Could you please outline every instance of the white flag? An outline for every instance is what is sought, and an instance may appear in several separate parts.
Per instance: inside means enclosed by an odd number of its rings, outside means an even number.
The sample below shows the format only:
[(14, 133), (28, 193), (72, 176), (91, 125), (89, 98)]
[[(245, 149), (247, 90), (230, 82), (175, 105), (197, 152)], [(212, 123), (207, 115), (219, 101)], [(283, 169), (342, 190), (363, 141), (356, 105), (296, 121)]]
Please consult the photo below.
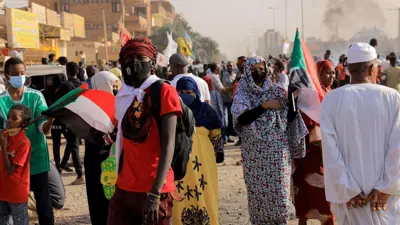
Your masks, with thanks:
[(285, 54), (286, 55), (289, 49), (290, 45), (290, 44), (286, 39), (285, 42), (283, 44), (283, 54)]

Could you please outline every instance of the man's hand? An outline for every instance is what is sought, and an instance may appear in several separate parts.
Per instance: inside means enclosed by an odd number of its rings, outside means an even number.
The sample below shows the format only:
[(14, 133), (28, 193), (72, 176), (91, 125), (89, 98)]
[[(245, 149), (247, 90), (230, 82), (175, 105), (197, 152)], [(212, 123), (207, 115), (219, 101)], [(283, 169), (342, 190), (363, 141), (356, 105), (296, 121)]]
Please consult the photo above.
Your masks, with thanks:
[(389, 194), (383, 193), (375, 189), (374, 189), (369, 196), (370, 201), (371, 203), (371, 207), (372, 211), (382, 210), (386, 210), (387, 208), (387, 203), (388, 199), (390, 196)]
[(154, 225), (158, 224), (159, 220), (159, 216), (158, 218), (159, 213), (160, 199), (155, 198), (151, 196), (148, 196), (147, 200), (144, 205), (143, 207), (142, 216), (142, 223), (145, 225)]
[(353, 198), (347, 203), (347, 207), (350, 208), (359, 208), (363, 207), (368, 204), (369, 200), (369, 196), (367, 196), (362, 193), (359, 194)]

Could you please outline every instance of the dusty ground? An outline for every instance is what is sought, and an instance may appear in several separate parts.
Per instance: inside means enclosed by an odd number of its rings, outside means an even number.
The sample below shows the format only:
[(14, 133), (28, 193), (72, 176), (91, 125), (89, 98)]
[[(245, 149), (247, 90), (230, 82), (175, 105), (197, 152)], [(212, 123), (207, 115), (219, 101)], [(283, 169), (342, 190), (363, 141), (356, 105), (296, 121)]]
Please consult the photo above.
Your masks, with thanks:
[[(242, 167), (236, 163), (241, 160), (240, 150), (229, 145), (226, 150), (226, 159), (224, 164), (218, 167), (219, 178), (220, 208), (220, 225), (250, 225), (247, 207), (246, 189), (243, 178)], [(69, 185), (75, 178), (75, 173), (63, 173), (62, 177), (66, 188), (67, 196), (65, 207), (63, 210), (56, 212), (56, 225), (84, 225), (91, 224), (87, 205), (86, 190), (84, 185), (78, 186), (73, 186)], [(309, 224), (315, 225), (319, 225), (319, 222), (309, 222)], [(293, 225), (297, 224), (297, 221), (292, 221), (288, 224)], [(83, 146), (81, 146), (82, 158), (83, 160)], [(52, 149), (51, 140), (49, 144), (49, 149)]]

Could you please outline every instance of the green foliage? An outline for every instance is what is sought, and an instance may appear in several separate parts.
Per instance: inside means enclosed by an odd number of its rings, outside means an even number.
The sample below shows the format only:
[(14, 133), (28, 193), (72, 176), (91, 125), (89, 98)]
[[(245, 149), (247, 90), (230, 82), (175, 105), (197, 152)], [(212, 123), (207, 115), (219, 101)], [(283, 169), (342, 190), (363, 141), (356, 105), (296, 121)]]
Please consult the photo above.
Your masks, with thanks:
[(161, 27), (157, 28), (153, 28), (151, 38), (153, 43), (157, 48), (160, 52), (164, 50), (168, 44), (166, 32), (172, 31), (173, 39), (177, 42), (178, 37), (185, 37), (185, 31), (191, 36), (193, 44), (193, 58), (198, 59), (205, 63), (215, 62), (219, 55), (219, 47), (218, 43), (211, 38), (203, 36), (199, 33), (193, 30), (186, 20), (180, 15), (177, 15), (172, 24), (167, 24)]

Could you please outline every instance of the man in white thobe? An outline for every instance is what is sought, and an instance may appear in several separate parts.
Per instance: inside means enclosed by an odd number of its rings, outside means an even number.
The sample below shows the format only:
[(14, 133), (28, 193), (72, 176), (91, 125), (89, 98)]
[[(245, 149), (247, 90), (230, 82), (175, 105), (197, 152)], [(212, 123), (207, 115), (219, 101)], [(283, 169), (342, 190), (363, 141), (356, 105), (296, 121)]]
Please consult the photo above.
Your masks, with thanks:
[(339, 225), (400, 225), (400, 95), (396, 90), (375, 84), (378, 68), (377, 54), (373, 47), (365, 43), (356, 43), (348, 49), (348, 68), (351, 75), (351, 83), (328, 93), (322, 103), (321, 117), (320, 126), (321, 124), (325, 190), (327, 201), (331, 202), (331, 209), (334, 214)]
[(199, 89), (200, 93), (200, 100), (209, 104), (210, 104), (211, 100), (210, 93), (207, 83), (201, 78), (194, 75), (190, 73), (188, 73), (188, 69), (187, 67), (189, 63), (187, 61), (184, 56), (178, 53), (172, 55), (169, 60), (169, 63), (173, 77), (173, 80), (171, 81), (171, 85), (175, 87), (176, 87), (178, 81), (183, 77), (189, 77), (193, 79), (196, 83)]

